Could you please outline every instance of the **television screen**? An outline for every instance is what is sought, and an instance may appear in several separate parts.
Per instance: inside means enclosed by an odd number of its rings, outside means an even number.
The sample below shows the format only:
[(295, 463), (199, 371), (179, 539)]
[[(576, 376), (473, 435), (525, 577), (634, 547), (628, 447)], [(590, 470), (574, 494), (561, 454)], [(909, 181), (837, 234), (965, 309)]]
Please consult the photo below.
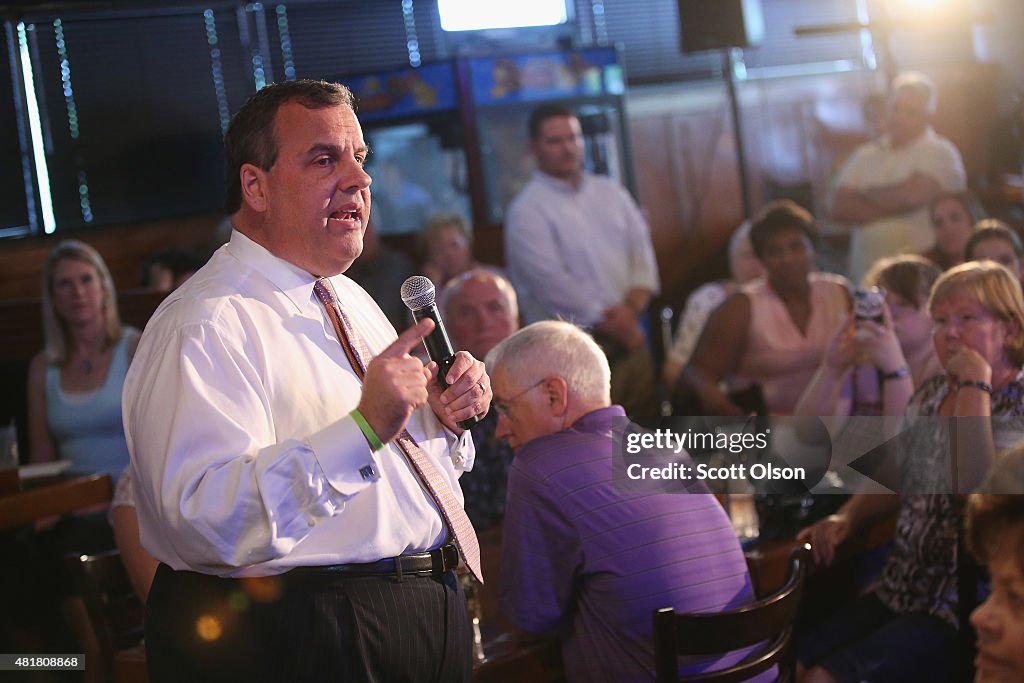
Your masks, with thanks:
[(566, 0), (519, 0), (512, 2), (505, 0), (437, 0), (442, 29), (446, 31), (462, 31), (560, 25), (566, 23), (568, 16)]

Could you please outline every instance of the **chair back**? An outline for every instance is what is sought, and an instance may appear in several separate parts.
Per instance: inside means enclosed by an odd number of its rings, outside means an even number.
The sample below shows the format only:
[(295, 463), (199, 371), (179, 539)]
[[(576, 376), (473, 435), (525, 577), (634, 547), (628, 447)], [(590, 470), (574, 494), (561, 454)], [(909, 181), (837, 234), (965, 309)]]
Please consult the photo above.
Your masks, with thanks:
[[(657, 683), (701, 681), (720, 683), (739, 683), (768, 670), (775, 665), (779, 666), (779, 680), (787, 680), (795, 664), (792, 648), (792, 629), (797, 620), (807, 564), (809, 547), (805, 543), (791, 551), (788, 578), (782, 588), (772, 594), (740, 607), (719, 612), (701, 613), (677, 613), (671, 608), (657, 609), (653, 616)], [(720, 654), (755, 645), (760, 646), (738, 663), (722, 669), (680, 677), (678, 656)]]
[(109, 671), (115, 652), (135, 645), (142, 641), (144, 607), (133, 589), (119, 551), (115, 549), (93, 555), (67, 555), (65, 561), (74, 581), (76, 589), (84, 604), (88, 625), (94, 633), (105, 668)]

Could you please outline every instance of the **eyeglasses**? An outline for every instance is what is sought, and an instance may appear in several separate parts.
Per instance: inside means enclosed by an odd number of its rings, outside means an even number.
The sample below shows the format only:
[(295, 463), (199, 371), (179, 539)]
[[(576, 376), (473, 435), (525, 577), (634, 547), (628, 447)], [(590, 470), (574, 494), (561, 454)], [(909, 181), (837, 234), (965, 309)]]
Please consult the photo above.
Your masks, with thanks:
[(973, 328), (983, 323), (995, 320), (999, 320), (997, 316), (987, 313), (965, 313), (938, 317), (933, 319), (933, 329), (937, 332), (950, 327), (958, 329)]
[(496, 410), (499, 415), (507, 415), (507, 411), (511, 403), (544, 383), (548, 378), (545, 377), (525, 389), (506, 399), (500, 399), (495, 396), (492, 398), (491, 405)]

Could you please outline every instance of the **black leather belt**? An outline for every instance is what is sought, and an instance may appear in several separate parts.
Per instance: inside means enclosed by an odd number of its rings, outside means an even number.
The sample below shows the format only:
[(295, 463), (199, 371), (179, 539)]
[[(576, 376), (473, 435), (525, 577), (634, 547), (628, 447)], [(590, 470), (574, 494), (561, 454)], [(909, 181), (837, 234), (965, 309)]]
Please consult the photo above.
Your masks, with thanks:
[(288, 576), (298, 578), (309, 577), (336, 578), (342, 576), (392, 576), (400, 581), (404, 575), (440, 574), (456, 569), (460, 561), (458, 550), (453, 544), (448, 544), (432, 551), (398, 556), (368, 563), (354, 563), (318, 566), (298, 567), (289, 571)]

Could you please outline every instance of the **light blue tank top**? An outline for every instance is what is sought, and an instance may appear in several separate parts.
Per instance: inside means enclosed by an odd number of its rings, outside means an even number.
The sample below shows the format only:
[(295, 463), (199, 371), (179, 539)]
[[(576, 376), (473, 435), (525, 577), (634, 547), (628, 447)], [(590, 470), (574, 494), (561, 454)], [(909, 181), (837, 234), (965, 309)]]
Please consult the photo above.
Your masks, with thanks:
[(129, 363), (128, 352), (129, 329), (126, 330), (114, 351), (104, 384), (98, 390), (81, 394), (67, 394), (60, 388), (60, 368), (54, 365), (46, 366), (46, 393), (48, 425), (57, 445), (58, 457), (72, 462), (71, 470), (77, 472), (110, 474), (116, 480), (130, 461), (122, 423), (121, 402), (122, 389)]

